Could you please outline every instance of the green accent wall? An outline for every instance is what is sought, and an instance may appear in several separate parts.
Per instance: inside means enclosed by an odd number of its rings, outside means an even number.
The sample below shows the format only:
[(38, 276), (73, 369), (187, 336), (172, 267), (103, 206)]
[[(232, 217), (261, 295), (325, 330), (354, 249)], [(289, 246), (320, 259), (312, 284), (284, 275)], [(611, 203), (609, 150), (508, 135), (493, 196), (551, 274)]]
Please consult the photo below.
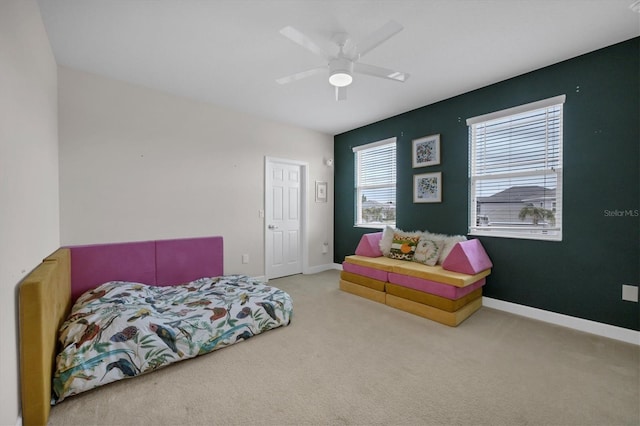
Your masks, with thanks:
[[(468, 233), (468, 135), (467, 118), (559, 95), (566, 94), (564, 112), (563, 241), (557, 242), (485, 237), (479, 238), (495, 265), (484, 289), (484, 295), (496, 299), (634, 330), (640, 330), (639, 304), (622, 300), (622, 284), (640, 285), (640, 218), (637, 213), (640, 208), (640, 37), (630, 40), (356, 129), (334, 136), (335, 173), (335, 263), (342, 263), (344, 256), (353, 254), (362, 234), (380, 230), (354, 227), (354, 163), (352, 147), (397, 136), (397, 227), (404, 230), (427, 230), (438, 233), (463, 234)], [(413, 174), (442, 171), (443, 201), (437, 204), (414, 204), (412, 196)], [(413, 139), (439, 133), (441, 137), (441, 165), (412, 169), (411, 146)]]

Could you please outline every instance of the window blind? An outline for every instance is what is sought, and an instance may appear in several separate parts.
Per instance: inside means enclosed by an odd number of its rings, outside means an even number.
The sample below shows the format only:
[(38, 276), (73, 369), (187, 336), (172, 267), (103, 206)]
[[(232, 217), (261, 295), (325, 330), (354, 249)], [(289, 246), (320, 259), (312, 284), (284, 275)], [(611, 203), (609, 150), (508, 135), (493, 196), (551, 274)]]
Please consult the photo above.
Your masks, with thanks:
[(551, 240), (562, 240), (562, 120), (564, 95), (545, 100), (469, 119), (469, 171), (470, 216), (469, 234), (483, 235)]
[(356, 173), (355, 180), (355, 226), (377, 227), (389, 225), (395, 227), (396, 209), (396, 138), (391, 138), (369, 144), (353, 148), (355, 156), (355, 169)]

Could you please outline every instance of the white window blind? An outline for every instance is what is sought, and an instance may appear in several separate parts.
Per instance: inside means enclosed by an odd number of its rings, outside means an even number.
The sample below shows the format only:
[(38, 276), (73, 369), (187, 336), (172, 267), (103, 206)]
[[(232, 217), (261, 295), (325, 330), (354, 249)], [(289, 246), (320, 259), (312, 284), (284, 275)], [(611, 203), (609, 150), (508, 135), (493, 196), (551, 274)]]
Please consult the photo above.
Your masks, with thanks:
[(469, 234), (476, 235), (551, 240), (562, 240), (562, 131), (564, 95), (560, 96), (481, 116), (468, 119), (469, 131), (469, 171), (470, 217)]
[(396, 216), (396, 138), (390, 138), (384, 140), (353, 148), (355, 159), (355, 211), (355, 226), (376, 227), (395, 226)]

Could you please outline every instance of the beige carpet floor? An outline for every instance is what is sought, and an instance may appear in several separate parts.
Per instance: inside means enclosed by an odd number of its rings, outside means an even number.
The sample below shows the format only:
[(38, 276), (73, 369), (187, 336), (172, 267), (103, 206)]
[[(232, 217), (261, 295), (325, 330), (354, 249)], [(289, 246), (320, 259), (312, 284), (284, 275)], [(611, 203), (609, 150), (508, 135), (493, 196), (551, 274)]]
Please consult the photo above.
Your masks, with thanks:
[(286, 277), (269, 283), (290, 293), (295, 304), (292, 325), (263, 333), (247, 341), (133, 379), (122, 381), (70, 398), (52, 408), (49, 425), (326, 425), (639, 425), (640, 347), (539, 322), (484, 307), (455, 329), (338, 290), (338, 271), (328, 271), (314, 275)]

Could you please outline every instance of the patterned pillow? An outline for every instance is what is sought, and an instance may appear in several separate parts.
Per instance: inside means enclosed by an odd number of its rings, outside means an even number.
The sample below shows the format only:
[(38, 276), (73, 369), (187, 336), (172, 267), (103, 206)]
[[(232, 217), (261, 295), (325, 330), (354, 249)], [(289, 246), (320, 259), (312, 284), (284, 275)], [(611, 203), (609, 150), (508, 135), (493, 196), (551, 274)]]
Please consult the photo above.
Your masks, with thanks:
[(466, 236), (462, 235), (457, 235), (437, 234), (433, 233), (425, 232), (425, 236), (430, 239), (436, 241), (443, 241), (444, 245), (438, 259), (437, 264), (442, 264), (453, 248), (457, 242), (462, 242), (467, 240)]
[(444, 241), (441, 240), (439, 241), (432, 240), (425, 236), (420, 238), (414, 254), (413, 261), (421, 263), (430, 266), (434, 266), (437, 262), (444, 246)]
[(394, 233), (393, 239), (389, 255), (390, 258), (404, 260), (412, 260), (416, 247), (421, 236), (406, 236), (398, 233)]

